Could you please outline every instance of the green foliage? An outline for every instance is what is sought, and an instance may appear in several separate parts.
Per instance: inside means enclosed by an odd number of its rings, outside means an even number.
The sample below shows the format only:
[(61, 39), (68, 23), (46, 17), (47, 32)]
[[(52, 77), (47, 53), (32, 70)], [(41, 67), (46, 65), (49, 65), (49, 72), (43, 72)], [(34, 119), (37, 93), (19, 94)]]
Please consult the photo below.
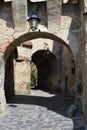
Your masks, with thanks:
[(31, 86), (36, 86), (37, 84), (37, 69), (35, 64), (33, 62), (31, 65)]
[(31, 93), (30, 90), (30, 85), (29, 82), (27, 86), (28, 91), (29, 95)]

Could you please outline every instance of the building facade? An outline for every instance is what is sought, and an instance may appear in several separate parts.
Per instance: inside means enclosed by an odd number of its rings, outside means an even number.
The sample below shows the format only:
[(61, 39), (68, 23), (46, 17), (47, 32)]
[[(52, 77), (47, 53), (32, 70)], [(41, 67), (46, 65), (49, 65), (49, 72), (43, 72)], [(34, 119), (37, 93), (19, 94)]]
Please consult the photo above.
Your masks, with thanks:
[[(84, 114), (86, 121), (87, 119), (87, 95), (86, 97), (87, 85), (86, 79), (87, 77), (86, 62), (86, 58), (87, 26), (87, 1), (85, 0), (81, 1), (81, 0), (42, 0), (1, 0), (0, 7), (0, 65), (0, 97), (1, 95), (0, 102), (0, 112), (6, 111), (6, 100), (11, 97), (15, 94), (30, 94), (31, 69), (31, 61), (36, 65), (38, 73), (37, 77), (38, 81), (38, 86), (44, 88), (50, 89), (54, 91), (60, 90), (63, 92), (68, 92), (76, 96), (77, 93), (79, 93), (81, 97), (82, 103), (82, 110)], [(36, 31), (34, 33), (31, 29), (27, 20), (31, 15), (33, 11), (37, 12), (41, 21)]]

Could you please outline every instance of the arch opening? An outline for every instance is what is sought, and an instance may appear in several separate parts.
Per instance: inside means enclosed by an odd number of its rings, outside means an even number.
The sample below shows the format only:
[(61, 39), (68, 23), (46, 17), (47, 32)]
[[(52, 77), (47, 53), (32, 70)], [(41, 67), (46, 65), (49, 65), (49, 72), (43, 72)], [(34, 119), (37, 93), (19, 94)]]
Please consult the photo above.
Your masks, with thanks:
[(69, 49), (73, 56), (74, 58), (74, 55), (72, 54), (74, 54), (70, 46), (63, 40), (57, 36), (51, 33), (45, 32), (29, 32), (27, 33), (23, 35), (22, 35), (16, 39), (7, 47), (4, 57), (6, 59), (9, 57), (11, 53), (16, 47), (21, 45), (21, 43), (31, 40), (41, 38), (45, 39), (43, 38), (47, 39), (50, 39), (57, 42), (58, 43), (59, 43), (65, 46)]
[(57, 90), (58, 88), (58, 82), (57, 67), (57, 60), (54, 54), (53, 54), (48, 50), (40, 50), (36, 52), (32, 55), (32, 61), (36, 64), (38, 72), (37, 87), (41, 89), (42, 89)]
[[(38, 80), (37, 85), (38, 86), (41, 88), (49, 89), (53, 90), (57, 90), (60, 86), (61, 88), (61, 83), (59, 83), (58, 78), (58, 73), (57, 69), (58, 69), (56, 56), (51, 52), (50, 51), (48, 55), (47, 52), (47, 50), (40, 50), (36, 52), (32, 55), (32, 60), (37, 67), (38, 72), (37, 75), (38, 77), (37, 82)], [(19, 37), (18, 39), (14, 40), (10, 46), (9, 45), (6, 51), (5, 56), (4, 55), (5, 60), (9, 58), (9, 55), (11, 55), (11, 51), (12, 53), (14, 49), (22, 43), (26, 41), (27, 41), (40, 38), (45, 38), (57, 41), (56, 43), (59, 43), (63, 45), (68, 49), (74, 59), (74, 57), (72, 51), (69, 45), (67, 44), (61, 39), (54, 35), (50, 33), (38, 32), (31, 33), (33, 32), (25, 34), (24, 35)], [(30, 80), (28, 83), (28, 87), (30, 87)], [(71, 71), (73, 71), (74, 70), (72, 67)], [(29, 64), (31, 63), (29, 62), (28, 62)], [(65, 84), (67, 84), (66, 82)], [(55, 45), (55, 42), (54, 43)]]

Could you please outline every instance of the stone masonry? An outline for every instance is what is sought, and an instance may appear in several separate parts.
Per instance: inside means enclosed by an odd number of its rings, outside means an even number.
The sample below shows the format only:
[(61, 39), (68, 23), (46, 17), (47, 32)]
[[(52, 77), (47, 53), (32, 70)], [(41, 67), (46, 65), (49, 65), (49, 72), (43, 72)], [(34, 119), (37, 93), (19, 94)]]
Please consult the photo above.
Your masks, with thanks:
[[(75, 64), (75, 68), (76, 72), (73, 79), (73, 75), (69, 75), (69, 80), (69, 85), (71, 85), (71, 90), (73, 90), (73, 87), (75, 92), (76, 88), (76, 87), (79, 82), (82, 82), (84, 86), (83, 87), (85, 86), (83, 94), (85, 98), (84, 100), (83, 98), (83, 104), (85, 104), (85, 107), (83, 107), (84, 114), (85, 116), (87, 106), (86, 104), (87, 100), (86, 93), (85, 91), (87, 86), (86, 79), (86, 73), (85, 69), (86, 65), (86, 60), (84, 60), (84, 66), (83, 64), (84, 69), (82, 73), (81, 67), (82, 65), (80, 57), (86, 55), (85, 49), (86, 49), (86, 46), (84, 47), (83, 54), (85, 51), (85, 53), (85, 54), (81, 55), (81, 45), (84, 41), (83, 40), (85, 35), (85, 42), (84, 44), (86, 45), (87, 37), (86, 34), (86, 29), (84, 32), (84, 29), (81, 24), (85, 25), (87, 21), (82, 22), (84, 23), (78, 22), (82, 20), (80, 19), (83, 14), (82, 13), (84, 9), (84, 5), (85, 7), (85, 14), (86, 12), (86, 1), (84, 1), (84, 3), (81, 1), (83, 3), (83, 7), (80, 7), (78, 1), (72, 0), (75, 2), (64, 1), (62, 4), (62, 0), (60, 1), (57, 0), (53, 1), (47, 0), (46, 4), (47, 10), (47, 16), (45, 17), (44, 18), (47, 23), (47, 27), (46, 24), (42, 25), (42, 23), (39, 27), (39, 29), (43, 32), (47, 31), (53, 34), (54, 34), (54, 38), (56, 36), (61, 38), (66, 44), (67, 48), (71, 48), (71, 52), (67, 53), (66, 57), (67, 59), (72, 60), (72, 56), (68, 58), (68, 55), (73, 54)], [(21, 41), (25, 42), (25, 41), (29, 40), (28, 36), (24, 37), (26, 32), (28, 32), (29, 28), (27, 21), (28, 14), (27, 5), (27, 1), (21, 1), (13, 0), (10, 2), (4, 2), (0, 3), (0, 28), (1, 26), (0, 35), (0, 42), (1, 40), (0, 47), (0, 61), (1, 59), (0, 66), (0, 71), (1, 69), (0, 78), (0, 96), (1, 94), (0, 103), (0, 111), (5, 111), (6, 109), (6, 102), (4, 90), (4, 85), (5, 69), (6, 59), (11, 53), (18, 45), (21, 45)], [(60, 46), (58, 45), (55, 49), (54, 45), (56, 40), (52, 40), (54, 41), (45, 41), (45, 42), (50, 43), (51, 47), (49, 49), (54, 52), (55, 55), (59, 53), (55, 50), (60, 48)], [(64, 67), (61, 71), (61, 78), (64, 72), (65, 74), (66, 72), (66, 65), (68, 69), (69, 68), (71, 67), (69, 62), (66, 59)], [(41, 33), (39, 37), (37, 34), (33, 37), (33, 39), (37, 36), (39, 39), (41, 35), (41, 43), (43, 40), (43, 49), (44, 47), (44, 42), (43, 37)], [(33, 46), (35, 50), (32, 49), (32, 52), (36, 52), (35, 51), (40, 49), (37, 43), (37, 46)], [(32, 38), (31, 38), (33, 34), (31, 32), (30, 36), (30, 40), (31, 40), (33, 45), (34, 42), (38, 43), (38, 40), (37, 42), (35, 41), (33, 42)], [(65, 53), (64, 46), (63, 49), (60, 54), (61, 57), (63, 53), (64, 55)], [(73, 80), (75, 85), (70, 84)], [(59, 44), (61, 43), (61, 40), (59, 40)], [(64, 82), (64, 80), (62, 80), (62, 85)], [(41, 2), (40, 0), (38, 4), (42, 3)], [(85, 117), (86, 119), (87, 117), (87, 113)], [(38, 12), (40, 15), (40, 10)], [(75, 76), (76, 77), (75, 81), (74, 81)], [(64, 57), (61, 58), (65, 58), (65, 56), (63, 55)], [(82, 58), (86, 59), (86, 57)], [(84, 75), (85, 77), (81, 77)], [(5, 40), (10, 39), (7, 41)], [(62, 78), (65, 79), (65, 77)], [(30, 1), (33, 2), (35, 1)], [(83, 16), (86, 17), (87, 17), (87, 16)], [(20, 38), (21, 35), (21, 40)]]

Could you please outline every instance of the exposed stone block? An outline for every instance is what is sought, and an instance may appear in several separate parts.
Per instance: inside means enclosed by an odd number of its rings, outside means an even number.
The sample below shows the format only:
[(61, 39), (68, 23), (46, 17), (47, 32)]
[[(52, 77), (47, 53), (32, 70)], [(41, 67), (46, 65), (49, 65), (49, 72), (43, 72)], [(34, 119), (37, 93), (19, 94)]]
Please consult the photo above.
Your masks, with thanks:
[(29, 48), (21, 47), (22, 46), (18, 47), (17, 46), (18, 54), (18, 58), (16, 59), (23, 60), (27, 59), (30, 60), (31, 58), (31, 52)]
[(47, 9), (48, 23), (48, 30), (52, 32), (54, 32), (55, 30), (55, 32), (59, 30), (60, 26), (61, 18), (61, 10), (62, 4), (62, 0), (58, 1), (59, 0), (47, 0)]
[(15, 30), (26, 30), (27, 28), (27, 0), (12, 0), (12, 6), (13, 14), (13, 18)]

